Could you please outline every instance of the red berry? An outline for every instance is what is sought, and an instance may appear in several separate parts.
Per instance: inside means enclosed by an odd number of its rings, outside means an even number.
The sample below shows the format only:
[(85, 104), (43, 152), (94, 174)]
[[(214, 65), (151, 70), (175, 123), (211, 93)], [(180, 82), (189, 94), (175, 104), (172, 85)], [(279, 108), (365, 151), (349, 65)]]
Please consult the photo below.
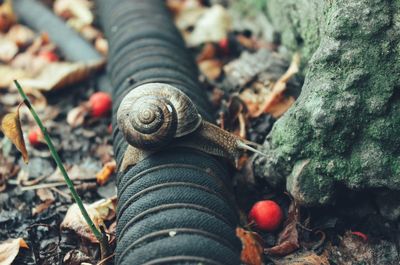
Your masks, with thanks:
[(39, 54), (39, 56), (49, 62), (52, 62), (59, 61), (59, 57), (52, 51), (41, 51)]
[(225, 38), (221, 39), (218, 43), (218, 45), (224, 55), (230, 54), (229, 53), (229, 40), (228, 38)]
[(109, 94), (104, 92), (95, 92), (89, 99), (89, 103), (91, 111), (91, 115), (94, 117), (103, 117), (107, 115), (110, 111), (112, 107), (112, 102), (111, 98)]
[(33, 147), (36, 147), (40, 145), (43, 139), (43, 135), (40, 129), (41, 128), (36, 127), (36, 128), (30, 131), (28, 135), (28, 139), (30, 143)]
[(276, 202), (269, 200), (263, 200), (265, 201), (260, 201), (254, 204), (249, 214), (249, 220), (254, 221), (257, 227), (262, 230), (269, 231), (273, 231), (277, 229), (280, 225), (283, 219), (283, 215), (282, 211), (280, 207)]

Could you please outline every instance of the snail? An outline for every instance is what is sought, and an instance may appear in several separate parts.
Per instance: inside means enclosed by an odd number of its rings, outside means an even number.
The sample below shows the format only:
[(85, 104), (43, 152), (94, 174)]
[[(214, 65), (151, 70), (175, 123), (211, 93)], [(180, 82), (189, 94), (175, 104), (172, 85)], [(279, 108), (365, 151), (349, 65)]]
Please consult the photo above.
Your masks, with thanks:
[(266, 155), (254, 148), (258, 145), (240, 138), (228, 132), (213, 124), (202, 119), (195, 106), (188, 96), (178, 89), (170, 85), (162, 83), (148, 83), (140, 86), (134, 89), (127, 94), (122, 101), (117, 112), (117, 118), (118, 126), (129, 145), (125, 152), (124, 157), (120, 166), (120, 170), (123, 171), (129, 166), (134, 165), (148, 156), (167, 146), (179, 146), (190, 147), (204, 152), (213, 155), (226, 158), (236, 165), (241, 154), (245, 149), (263, 155)]

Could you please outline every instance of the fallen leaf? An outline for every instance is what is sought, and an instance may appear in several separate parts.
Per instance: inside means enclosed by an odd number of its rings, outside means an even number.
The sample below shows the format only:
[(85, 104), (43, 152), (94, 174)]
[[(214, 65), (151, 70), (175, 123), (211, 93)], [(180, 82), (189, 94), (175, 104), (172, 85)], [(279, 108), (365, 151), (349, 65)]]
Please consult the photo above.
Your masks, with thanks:
[(48, 91), (57, 89), (80, 82), (84, 80), (94, 72), (100, 68), (104, 65), (104, 61), (103, 60), (99, 61), (86, 63), (73, 63), (59, 62), (47, 64), (42, 70), (40, 74), (36, 78), (32, 79), (22, 79), (18, 81), (23, 87)]
[(187, 36), (187, 44), (190, 46), (197, 46), (203, 43), (210, 42), (217, 42), (227, 37), (227, 34), (231, 27), (231, 21), (230, 16), (227, 11), (223, 6), (219, 5), (214, 5), (205, 11), (199, 19), (194, 26), (194, 30), (189, 34)]
[(210, 80), (215, 80), (221, 75), (222, 69), (222, 63), (220, 60), (216, 59), (212, 59), (208, 60), (205, 60), (199, 63), (199, 67), (202, 73)]
[(303, 252), (299, 253), (295, 253), (291, 255), (286, 256), (285, 258), (279, 259), (273, 259), (273, 261), (275, 265), (330, 265), (330, 263), (328, 259), (325, 255), (317, 255), (316, 253), (312, 252)]
[(0, 88), (8, 88), (13, 82), (13, 80), (17, 80), (28, 77), (30, 76), (28, 72), (21, 69), (16, 68), (8, 66), (9, 65), (0, 65), (0, 77), (1, 75), (0, 82)]
[(83, 252), (79, 250), (75, 249), (68, 251), (65, 255), (63, 259), (63, 264), (68, 265), (81, 265), (85, 262), (91, 262), (92, 260), (92, 258), (91, 258)]
[(96, 176), (97, 183), (101, 186), (105, 184), (116, 170), (116, 163), (115, 161), (111, 161), (111, 162), (106, 163), (100, 172), (97, 173)]
[(28, 249), (29, 248), (26, 242), (21, 238), (16, 238), (18, 239), (10, 239), (6, 241), (4, 241), (0, 243), (0, 265), (8, 265), (12, 264), (16, 256), (18, 255), (20, 248), (24, 248)]
[(70, 128), (75, 128), (82, 125), (84, 122), (85, 118), (89, 113), (90, 110), (89, 109), (88, 105), (85, 103), (83, 103), (76, 107), (75, 107), (68, 112), (67, 117), (67, 123), (72, 127)]
[(293, 104), (295, 102), (295, 98), (291, 96), (289, 97), (283, 97), (282, 99), (272, 106), (271, 106), (267, 112), (271, 114), (276, 119), (283, 115)]
[(199, 54), (197, 55), (196, 59), (197, 63), (199, 63), (205, 60), (207, 60), (215, 58), (216, 54), (216, 49), (214, 44), (210, 43), (206, 43)]
[(106, 56), (108, 54), (108, 50), (109, 48), (108, 41), (103, 37), (97, 37), (94, 44), (97, 51), (99, 51), (102, 55)]
[[(372, 246), (359, 238), (354, 236), (349, 230), (343, 236), (338, 246), (330, 244), (329, 243), (327, 247), (327, 251), (331, 254), (329, 256), (338, 264), (348, 265), (357, 264), (381, 264), (379, 263), (375, 263), (375, 251)], [(379, 246), (378, 242), (376, 242), (376, 246)]]
[(285, 222), (284, 228), (278, 237), (277, 245), (271, 248), (266, 249), (265, 252), (270, 255), (277, 256), (284, 256), (289, 254), (299, 248), (298, 234), (297, 225), (299, 223), (300, 213), (299, 207), (295, 201), (293, 200), (289, 208), (288, 216)]
[(13, 113), (9, 113), (4, 116), (1, 123), (1, 128), (5, 136), (11, 140), (16, 147), (21, 153), (23, 157), (24, 162), (27, 163), (29, 162), (29, 157), (27, 152), (25, 143), (22, 132), (21, 125), (19, 118), (19, 109), (17, 109), (17, 111)]
[(49, 201), (47, 200), (53, 201), (55, 200), (54, 196), (50, 189), (46, 188), (41, 188), (36, 191), (36, 193), (37, 195), (42, 202)]
[(12, 60), (17, 53), (18, 53), (19, 49), (16, 43), (11, 40), (8, 39), (0, 36), (0, 61), (7, 63)]
[(281, 57), (277, 54), (267, 50), (268, 49), (260, 49), (254, 53), (246, 52), (248, 51), (243, 52), (239, 58), (232, 61), (224, 66), (223, 70), (226, 76), (223, 85), (225, 90), (234, 91), (239, 91), (244, 88), (244, 86), (254, 80), (258, 76), (264, 73), (268, 73), (269, 79), (273, 81), (277, 80), (285, 71), (287, 68), (287, 62)]
[(178, 29), (182, 31), (183, 32), (187, 32), (189, 28), (193, 28), (201, 17), (207, 10), (207, 8), (206, 8), (199, 3), (199, 1), (184, 1), (190, 4), (183, 3), (179, 3), (179, 10), (175, 9), (176, 10), (177, 10), (175, 18), (175, 23)]
[(261, 243), (260, 242), (259, 236), (255, 233), (250, 231), (245, 230), (242, 228), (238, 227), (237, 229), (236, 227), (236, 236), (239, 237), (242, 243), (241, 260), (244, 264), (249, 265), (262, 265), (263, 263), (263, 248)]
[(45, 59), (36, 55), (26, 51), (27, 52), (19, 53), (11, 62), (11, 66), (15, 69), (17, 69), (25, 72), (25, 76), (23, 76), (17, 80), (25, 79), (29, 79), (32, 78), (37, 75), (45, 68), (48, 63)]
[(91, 9), (93, 3), (90, 2), (86, 0), (58, 0), (54, 2), (53, 8), (55, 13), (65, 18), (68, 18), (73, 17), (79, 19), (80, 21), (86, 25), (89, 25), (93, 23), (94, 17), (94, 16), (90, 9)]
[(113, 149), (112, 145), (108, 144), (100, 144), (95, 150), (95, 155), (99, 158), (103, 165), (113, 160)]
[(17, 25), (12, 26), (10, 30), (7, 33), (7, 38), (11, 40), (19, 47), (25, 47), (32, 43), (35, 37), (35, 33), (29, 28), (20, 24), (15, 24)]
[(44, 202), (43, 202), (35, 206), (32, 210), (32, 216), (34, 216), (43, 212), (49, 208), (53, 203), (54, 202), (49, 200)]
[(271, 108), (278, 102), (279, 102), (282, 97), (283, 92), (286, 90), (286, 86), (288, 81), (297, 73), (298, 73), (300, 64), (300, 56), (297, 52), (293, 56), (292, 61), (288, 69), (282, 77), (278, 79), (279, 80), (275, 83), (271, 92), (260, 107), (259, 112), (255, 114), (255, 118), (261, 115), (262, 113), (266, 112), (270, 112)]
[[(64, 219), (61, 225), (61, 230), (70, 230), (75, 232), (80, 236), (85, 238), (89, 240), (93, 243), (97, 243), (98, 241), (91, 231), (89, 227), (82, 216), (77, 204), (73, 204), (68, 210)], [(96, 202), (89, 205), (83, 204), (87, 211), (95, 226), (99, 229), (100, 225), (101, 226), (105, 227), (104, 221), (108, 221), (115, 218), (116, 202), (116, 197), (105, 200), (101, 200)]]

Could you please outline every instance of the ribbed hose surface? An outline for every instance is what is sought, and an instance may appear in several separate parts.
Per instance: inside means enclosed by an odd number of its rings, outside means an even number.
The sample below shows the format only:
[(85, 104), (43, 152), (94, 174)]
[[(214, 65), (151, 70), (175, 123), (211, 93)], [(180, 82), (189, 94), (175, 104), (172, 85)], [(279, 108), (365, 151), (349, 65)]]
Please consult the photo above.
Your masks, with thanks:
[[(240, 256), (241, 245), (235, 234), (235, 229), (238, 219), (230, 191), (229, 174), (223, 164), (213, 157), (191, 149), (177, 148), (173, 150), (165, 150), (154, 155), (132, 167), (124, 174), (120, 174), (117, 181), (118, 191), (117, 235), (116, 264), (227, 264), (231, 265), (240, 264)], [(141, 84), (157, 82), (170, 84), (185, 92), (193, 101), (204, 118), (210, 120), (209, 105), (205, 93), (200, 87), (197, 81), (197, 69), (193, 60), (184, 47), (184, 43), (171, 18), (162, 0), (97, 0), (97, 7), (101, 21), (110, 44), (109, 53), (108, 71), (113, 87), (113, 129), (114, 146), (117, 163), (120, 164), (127, 145), (116, 123), (116, 113), (122, 98), (130, 91)]]

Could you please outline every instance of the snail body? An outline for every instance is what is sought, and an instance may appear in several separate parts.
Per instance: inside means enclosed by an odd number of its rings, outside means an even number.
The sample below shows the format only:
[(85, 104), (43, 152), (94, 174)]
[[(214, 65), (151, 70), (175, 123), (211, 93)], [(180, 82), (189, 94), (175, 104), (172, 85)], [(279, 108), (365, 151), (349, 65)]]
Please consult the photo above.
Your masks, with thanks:
[(151, 83), (139, 86), (126, 95), (121, 103), (117, 113), (117, 119), (118, 125), (129, 145), (124, 155), (120, 170), (124, 171), (128, 166), (133, 165), (142, 160), (151, 154), (167, 146), (179, 146), (190, 147), (217, 156), (226, 158), (236, 165), (243, 150), (249, 150), (264, 155), (263, 153), (251, 147), (252, 143), (242, 139), (202, 119), (195, 106), (191, 100), (181, 91), (170, 85), (162, 83)]

